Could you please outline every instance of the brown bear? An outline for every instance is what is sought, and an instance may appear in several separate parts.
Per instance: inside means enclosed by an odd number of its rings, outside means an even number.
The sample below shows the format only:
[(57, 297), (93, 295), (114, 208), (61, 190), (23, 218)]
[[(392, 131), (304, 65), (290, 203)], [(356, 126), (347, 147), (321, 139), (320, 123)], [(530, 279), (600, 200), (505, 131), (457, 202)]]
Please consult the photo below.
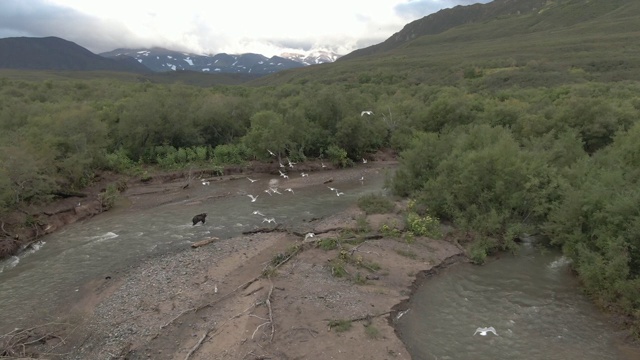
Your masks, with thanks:
[(202, 222), (203, 225), (205, 223), (205, 219), (207, 215), (207, 213), (202, 213), (193, 217), (192, 222), (193, 220), (193, 225), (195, 226), (198, 222)]

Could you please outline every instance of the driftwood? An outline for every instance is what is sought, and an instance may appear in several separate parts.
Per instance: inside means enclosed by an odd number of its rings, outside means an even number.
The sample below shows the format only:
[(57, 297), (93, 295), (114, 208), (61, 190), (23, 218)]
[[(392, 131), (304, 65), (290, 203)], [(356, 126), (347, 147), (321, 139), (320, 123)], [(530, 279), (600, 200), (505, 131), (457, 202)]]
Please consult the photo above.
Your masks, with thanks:
[(206, 239), (192, 244), (191, 247), (194, 248), (198, 248), (209, 244), (217, 240), (219, 240), (219, 238), (215, 237), (211, 237), (213, 238)]
[(248, 235), (260, 233), (282, 232), (289, 232), (288, 230), (281, 227), (281, 224), (279, 224), (272, 228), (260, 228), (252, 230), (244, 231), (241, 233), (244, 235)]
[(322, 183), (325, 184), (333, 182), (333, 178), (330, 178), (326, 180)]
[(72, 191), (64, 191), (60, 190), (62, 191), (57, 191), (52, 193), (52, 195), (53, 195), (64, 198), (76, 197), (80, 197), (84, 198), (88, 196), (88, 194), (80, 192)]
[(50, 216), (56, 215), (62, 213), (70, 211), (72, 211), (75, 209), (75, 205), (69, 205), (71, 206), (62, 207), (57, 209), (53, 211), (43, 211), (44, 214)]

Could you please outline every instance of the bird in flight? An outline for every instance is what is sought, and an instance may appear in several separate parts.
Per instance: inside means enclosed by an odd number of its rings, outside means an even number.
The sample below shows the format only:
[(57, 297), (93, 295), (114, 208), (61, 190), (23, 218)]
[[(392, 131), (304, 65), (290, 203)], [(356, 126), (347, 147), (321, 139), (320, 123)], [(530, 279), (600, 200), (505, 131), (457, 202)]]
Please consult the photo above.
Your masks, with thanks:
[(275, 218), (267, 218), (265, 217), (262, 222), (264, 223), (265, 222), (270, 223), (272, 222), (277, 224), (275, 220)]
[(281, 194), (283, 193), (279, 192), (277, 188), (273, 188), (269, 189), (274, 193)]
[(301, 172), (301, 177), (308, 177), (308, 174), (303, 172)]
[(332, 187), (328, 187), (328, 189), (330, 189), (332, 191), (337, 191), (337, 189)]
[(280, 170), (278, 170), (280, 174), (280, 176), (284, 177), (285, 175), (286, 177), (286, 174)]
[(202, 180), (202, 185), (209, 185), (210, 183), (210, 182), (206, 180)]
[(366, 110), (368, 111), (363, 111), (361, 112), (361, 116), (368, 115), (373, 115), (373, 112), (371, 111)]
[(326, 168), (326, 165), (322, 162), (321, 161), (321, 166), (322, 168)]
[(284, 190), (287, 191), (288, 191), (292, 193), (293, 195), (294, 193), (294, 192), (292, 188), (288, 188)]
[(259, 195), (255, 195), (255, 196), (250, 194), (246, 195), (251, 198), (251, 202), (255, 202)]
[(260, 212), (261, 211), (256, 210), (252, 212), (254, 213), (252, 214), (262, 216), (264, 217), (265, 215)]
[(277, 155), (270, 150), (268, 148), (267, 150), (271, 156), (275, 156)]
[(272, 196), (272, 192), (271, 194), (272, 190), (270, 189), (265, 189), (267, 190), (263, 190), (270, 195), (271, 196)]
[(304, 240), (308, 240), (306, 239), (311, 238), (315, 236), (315, 234), (311, 232), (310, 232), (306, 234)]
[(492, 332), (494, 335), (498, 336), (497, 332), (496, 331), (493, 327), (481, 327), (477, 328), (474, 334), (474, 336), (479, 333), (482, 336), (486, 336), (488, 332)]
[(339, 196), (344, 195), (344, 192), (340, 192), (336, 190), (336, 195)]
[(365, 165), (368, 161), (364, 158), (363, 157), (362, 161)]
[(250, 182), (251, 181), (252, 184), (254, 182), (258, 180), (255, 179), (252, 179), (248, 177), (247, 178)]

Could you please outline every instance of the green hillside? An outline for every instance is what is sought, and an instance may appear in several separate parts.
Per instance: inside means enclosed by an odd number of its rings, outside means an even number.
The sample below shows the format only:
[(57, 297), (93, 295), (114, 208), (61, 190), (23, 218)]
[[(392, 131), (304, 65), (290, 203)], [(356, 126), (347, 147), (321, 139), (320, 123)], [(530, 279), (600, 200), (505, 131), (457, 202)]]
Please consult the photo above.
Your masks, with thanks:
[(368, 56), (364, 56), (321, 66), (315, 66), (293, 71), (287, 71), (253, 81), (251, 85), (277, 85), (285, 83), (300, 83), (317, 82), (331, 84), (338, 82), (357, 83), (415, 84), (420, 83), (455, 85), (466, 78), (478, 78), (476, 86), (499, 87), (514, 85), (527, 86), (552, 85), (590, 81), (616, 81), (640, 78), (640, 44), (636, 40), (640, 32), (640, 3), (632, 1), (575, 0), (562, 2), (548, 1), (549, 5), (539, 12), (500, 18), (453, 28), (440, 34), (422, 36), (395, 49)]

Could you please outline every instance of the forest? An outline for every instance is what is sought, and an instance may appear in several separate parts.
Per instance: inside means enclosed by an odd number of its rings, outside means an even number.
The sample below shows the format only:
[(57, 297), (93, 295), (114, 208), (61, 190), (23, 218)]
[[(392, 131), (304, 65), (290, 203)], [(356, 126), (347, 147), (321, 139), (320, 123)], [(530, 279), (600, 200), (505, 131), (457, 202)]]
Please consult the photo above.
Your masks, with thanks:
[[(280, 73), (243, 84), (200, 85), (181, 81), (171, 83), (115, 74), (59, 76), (44, 72), (0, 72), (0, 218), (24, 205), (50, 201), (60, 194), (81, 190), (103, 170), (143, 178), (149, 171), (184, 169), (188, 167), (212, 168), (270, 159), (268, 149), (295, 162), (321, 158), (343, 168), (380, 149), (395, 149), (401, 162), (389, 186), (395, 195), (414, 200), (420, 215), (428, 215), (475, 235), (469, 251), (473, 261), (480, 264), (497, 251), (516, 251), (518, 241), (531, 234), (564, 251), (587, 293), (603, 308), (624, 316), (640, 337), (640, 89), (639, 4), (630, 1), (592, 2), (572, 8), (572, 26), (559, 30), (566, 17), (549, 12), (546, 19), (511, 18), (455, 29), (440, 36), (421, 37), (394, 52)], [(542, 20), (554, 33), (530, 30)], [(603, 6), (604, 16), (593, 15)]]

